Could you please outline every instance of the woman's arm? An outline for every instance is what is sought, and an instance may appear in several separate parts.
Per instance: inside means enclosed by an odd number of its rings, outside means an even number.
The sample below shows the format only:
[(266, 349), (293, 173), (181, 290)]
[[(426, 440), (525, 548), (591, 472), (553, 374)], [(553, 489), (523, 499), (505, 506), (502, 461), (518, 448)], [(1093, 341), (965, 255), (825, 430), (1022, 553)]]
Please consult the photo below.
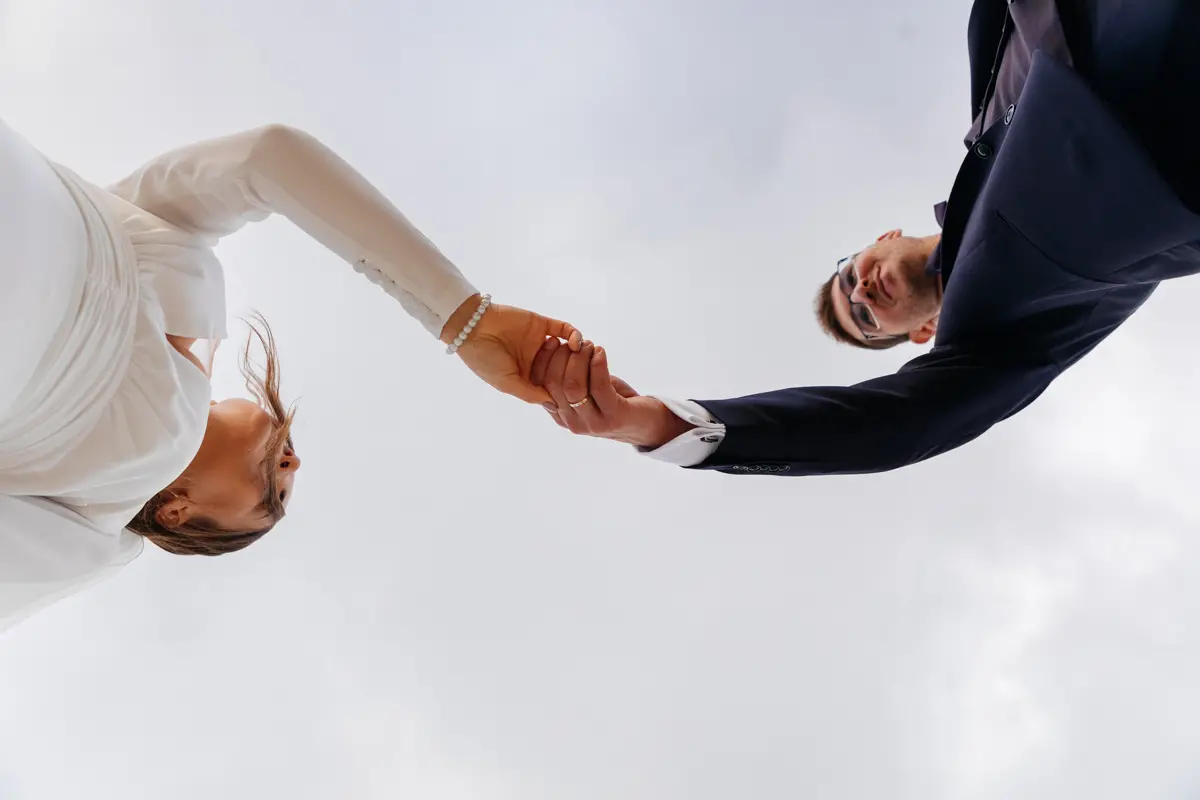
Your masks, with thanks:
[(440, 335), (453, 314), (477, 293), (475, 287), (370, 183), (341, 158), (308, 134), (280, 124), (268, 126), (179, 148), (154, 159), (108, 190), (162, 219), (213, 243), (252, 221), (260, 221), (274, 213), (282, 215), (396, 297), (435, 337)]
[[(180, 148), (156, 158), (109, 189), (113, 194), (212, 244), (251, 221), (261, 221), (275, 212), (285, 217), (387, 291), (434, 336), (449, 344), (472, 318), (480, 298), (474, 286), (385, 197), (347, 163), (308, 134), (286, 126), (273, 125)], [(491, 305), (457, 355), (480, 378), (502, 392), (534, 404), (550, 401), (547, 391), (528, 382), (533, 359), (547, 337), (567, 338), (572, 351), (580, 350), (581, 334), (568, 323), (510, 306)]]

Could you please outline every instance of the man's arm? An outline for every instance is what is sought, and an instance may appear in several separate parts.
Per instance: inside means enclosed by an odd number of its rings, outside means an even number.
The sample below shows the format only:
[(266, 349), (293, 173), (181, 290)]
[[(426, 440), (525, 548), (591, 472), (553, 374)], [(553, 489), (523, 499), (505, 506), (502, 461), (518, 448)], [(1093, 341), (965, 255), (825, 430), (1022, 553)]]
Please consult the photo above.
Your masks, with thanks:
[(681, 401), (654, 394), (651, 399), (656, 400), (679, 421), (678, 434), (661, 445), (637, 447), (638, 451), (651, 458), (684, 467), (698, 466), (709, 459), (723, 441), (726, 434), (726, 427), (701, 405), (691, 400)]
[[(713, 451), (691, 466), (737, 474), (815, 475), (881, 472), (916, 463), (965, 444), (1035, 400), (1060, 371), (1054, 363), (1026, 363), (1016, 354), (935, 350), (906, 364), (896, 373), (848, 387), (800, 387), (723, 400), (699, 401), (709, 418), (725, 429), (720, 441), (708, 443)], [(691, 424), (661, 400), (638, 395), (622, 396), (612, 388), (606, 357), (599, 349), (590, 369), (591, 402), (573, 410), (560, 386), (569, 357), (542, 367), (543, 383), (558, 402), (555, 419), (574, 432), (626, 441), (646, 451), (677, 444), (676, 440), (706, 426)]]
[(785, 467), (781, 475), (856, 474), (888, 471), (919, 462), (964, 445), (1033, 402), (1060, 372), (1055, 364), (1023, 364), (1007, 358), (991, 358), (971, 353), (954, 355), (934, 352), (909, 362), (899, 372), (847, 387), (809, 387), (785, 389), (741, 398), (700, 402), (727, 427), (725, 440), (699, 468), (746, 474), (758, 467)]

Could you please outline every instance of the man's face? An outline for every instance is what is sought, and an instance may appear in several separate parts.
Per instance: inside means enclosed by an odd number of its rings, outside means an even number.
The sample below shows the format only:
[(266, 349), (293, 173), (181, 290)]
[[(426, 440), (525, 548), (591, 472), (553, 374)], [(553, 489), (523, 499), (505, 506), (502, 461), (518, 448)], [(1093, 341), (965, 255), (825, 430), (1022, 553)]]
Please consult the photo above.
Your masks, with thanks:
[(936, 318), (940, 309), (941, 287), (938, 276), (927, 274), (926, 266), (932, 247), (928, 240), (902, 236), (899, 231), (892, 231), (872, 245), (841, 265), (841, 272), (831, 280), (830, 292), (836, 318), (843, 329), (856, 339), (882, 339), (907, 334), (917, 343), (927, 342), (936, 331)]

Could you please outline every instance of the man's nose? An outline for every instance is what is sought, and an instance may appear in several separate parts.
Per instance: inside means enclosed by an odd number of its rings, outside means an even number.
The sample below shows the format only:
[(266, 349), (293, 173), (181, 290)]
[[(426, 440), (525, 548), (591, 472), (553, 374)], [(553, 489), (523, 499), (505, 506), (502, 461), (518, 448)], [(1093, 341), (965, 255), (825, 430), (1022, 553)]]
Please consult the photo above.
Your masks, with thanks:
[(856, 302), (875, 302), (876, 298), (872, 290), (873, 284), (870, 277), (864, 277), (859, 280), (855, 294), (860, 295)]

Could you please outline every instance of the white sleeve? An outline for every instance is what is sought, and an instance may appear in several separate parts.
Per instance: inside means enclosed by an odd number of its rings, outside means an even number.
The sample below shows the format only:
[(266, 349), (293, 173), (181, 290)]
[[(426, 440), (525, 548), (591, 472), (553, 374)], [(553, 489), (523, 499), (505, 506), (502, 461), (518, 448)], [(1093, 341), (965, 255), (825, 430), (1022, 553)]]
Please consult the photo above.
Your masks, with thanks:
[(704, 461), (714, 453), (724, 439), (726, 432), (725, 426), (719, 422), (701, 405), (693, 401), (681, 401), (658, 396), (654, 396), (676, 415), (694, 427), (669, 442), (655, 449), (637, 448), (638, 451), (652, 458), (684, 467), (696, 466)]
[(398, 299), (407, 311), (437, 337), (451, 314), (477, 290), (376, 188), (337, 155), (309, 135), (286, 126), (273, 125), (180, 148), (156, 158), (108, 189), (115, 195), (213, 244), (251, 221), (259, 221), (278, 212)]
[(127, 531), (107, 532), (71, 510), (55, 502), (41, 498), (0, 495), (0, 632), (60, 600), (98, 583), (113, 575), (140, 554), (143, 544), (141, 537)]

